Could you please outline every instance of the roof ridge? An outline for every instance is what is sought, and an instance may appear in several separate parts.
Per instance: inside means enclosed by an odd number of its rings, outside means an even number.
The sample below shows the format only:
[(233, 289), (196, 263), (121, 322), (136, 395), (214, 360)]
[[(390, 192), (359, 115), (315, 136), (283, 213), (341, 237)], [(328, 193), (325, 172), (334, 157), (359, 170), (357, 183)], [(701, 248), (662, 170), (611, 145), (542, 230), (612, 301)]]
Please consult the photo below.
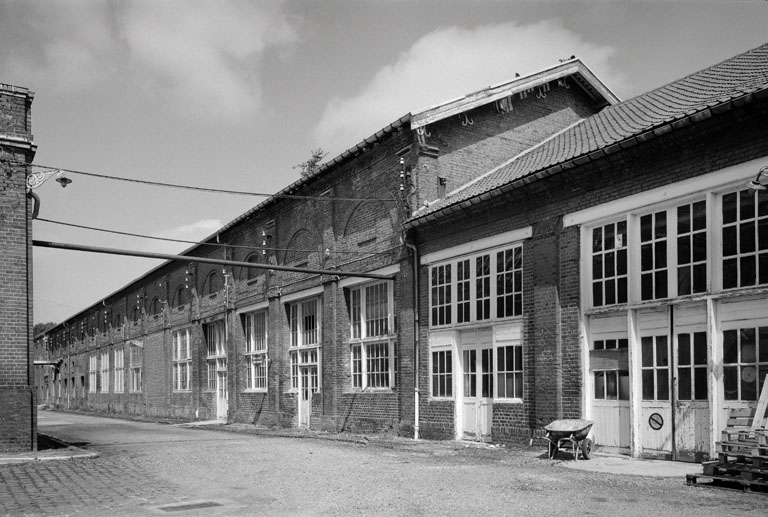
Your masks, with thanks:
[[(757, 51), (764, 48), (768, 49), (768, 41), (756, 47), (749, 49), (734, 56), (724, 59), (717, 63), (711, 65), (699, 70), (690, 73), (684, 76), (674, 80), (672, 80), (651, 90), (641, 93), (612, 106), (621, 106), (638, 98), (650, 95), (673, 85), (681, 83), (692, 77), (701, 75), (725, 64), (744, 57)], [(611, 106), (606, 106), (610, 108)]]
[(548, 170), (558, 172), (588, 155), (603, 156), (621, 148), (628, 141), (641, 142), (657, 134), (656, 130), (687, 118), (695, 122), (709, 117), (695, 115), (720, 107), (728, 108), (738, 99), (749, 97), (759, 91), (768, 91), (768, 43), (759, 46), (617, 104), (611, 105), (544, 140), (454, 191), (448, 196), (413, 214), (410, 222), (452, 209), (468, 201), (479, 198), (515, 182), (529, 183), (528, 177), (543, 174)]

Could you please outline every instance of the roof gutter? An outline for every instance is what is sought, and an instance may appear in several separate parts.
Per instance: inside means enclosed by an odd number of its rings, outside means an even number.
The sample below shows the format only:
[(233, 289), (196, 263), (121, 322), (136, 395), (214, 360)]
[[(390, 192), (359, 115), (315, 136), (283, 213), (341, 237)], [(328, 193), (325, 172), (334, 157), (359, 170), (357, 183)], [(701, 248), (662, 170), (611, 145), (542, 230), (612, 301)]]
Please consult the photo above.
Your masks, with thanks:
[(709, 107), (624, 139), (603, 148), (597, 149), (522, 177), (509, 183), (446, 207), (437, 211), (410, 220), (403, 223), (404, 229), (413, 229), (423, 224), (436, 221), (460, 211), (540, 180), (602, 158), (656, 138), (670, 132), (707, 119), (714, 115), (718, 115), (740, 106), (751, 103), (756, 99), (768, 98), (768, 88), (756, 92), (752, 92), (717, 105)]

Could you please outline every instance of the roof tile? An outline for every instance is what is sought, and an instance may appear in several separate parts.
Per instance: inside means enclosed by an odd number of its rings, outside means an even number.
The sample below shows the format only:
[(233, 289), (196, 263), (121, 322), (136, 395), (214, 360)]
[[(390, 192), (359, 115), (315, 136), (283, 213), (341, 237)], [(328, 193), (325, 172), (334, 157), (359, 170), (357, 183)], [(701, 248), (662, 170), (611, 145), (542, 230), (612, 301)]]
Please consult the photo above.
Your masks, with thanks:
[(421, 210), (414, 215), (410, 222), (414, 223), (426, 216), (494, 190), (511, 182), (525, 178), (545, 169), (610, 146), (707, 109), (727, 103), (734, 99), (750, 93), (768, 89), (768, 43), (754, 49), (641, 95), (618, 104), (612, 105), (538, 145), (482, 178), (451, 194), (443, 200)]

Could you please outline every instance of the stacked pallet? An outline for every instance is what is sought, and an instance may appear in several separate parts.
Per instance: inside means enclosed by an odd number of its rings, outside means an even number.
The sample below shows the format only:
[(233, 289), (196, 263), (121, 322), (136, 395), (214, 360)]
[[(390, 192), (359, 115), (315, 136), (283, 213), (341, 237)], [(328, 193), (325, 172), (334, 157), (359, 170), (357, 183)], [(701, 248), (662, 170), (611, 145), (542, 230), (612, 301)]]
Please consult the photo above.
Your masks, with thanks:
[(710, 480), (712, 486), (740, 487), (745, 490), (768, 492), (768, 434), (766, 412), (768, 404), (768, 377), (767, 375), (757, 408), (741, 408), (732, 410), (720, 442), (716, 444), (717, 460), (702, 463), (703, 475), (688, 474), (686, 479), (688, 486)]

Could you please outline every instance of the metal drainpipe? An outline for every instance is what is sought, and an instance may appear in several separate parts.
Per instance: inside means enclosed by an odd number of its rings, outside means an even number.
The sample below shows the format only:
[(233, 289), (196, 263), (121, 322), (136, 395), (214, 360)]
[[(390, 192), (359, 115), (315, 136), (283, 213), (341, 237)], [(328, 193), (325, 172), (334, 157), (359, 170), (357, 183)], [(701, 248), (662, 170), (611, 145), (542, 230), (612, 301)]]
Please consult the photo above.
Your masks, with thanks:
[(413, 296), (414, 340), (414, 405), (414, 439), (419, 440), (419, 409), (420, 399), (419, 376), (419, 337), (420, 333), (419, 314), (419, 292), (418, 271), (419, 263), (418, 251), (415, 245), (405, 242), (405, 244), (413, 253)]

